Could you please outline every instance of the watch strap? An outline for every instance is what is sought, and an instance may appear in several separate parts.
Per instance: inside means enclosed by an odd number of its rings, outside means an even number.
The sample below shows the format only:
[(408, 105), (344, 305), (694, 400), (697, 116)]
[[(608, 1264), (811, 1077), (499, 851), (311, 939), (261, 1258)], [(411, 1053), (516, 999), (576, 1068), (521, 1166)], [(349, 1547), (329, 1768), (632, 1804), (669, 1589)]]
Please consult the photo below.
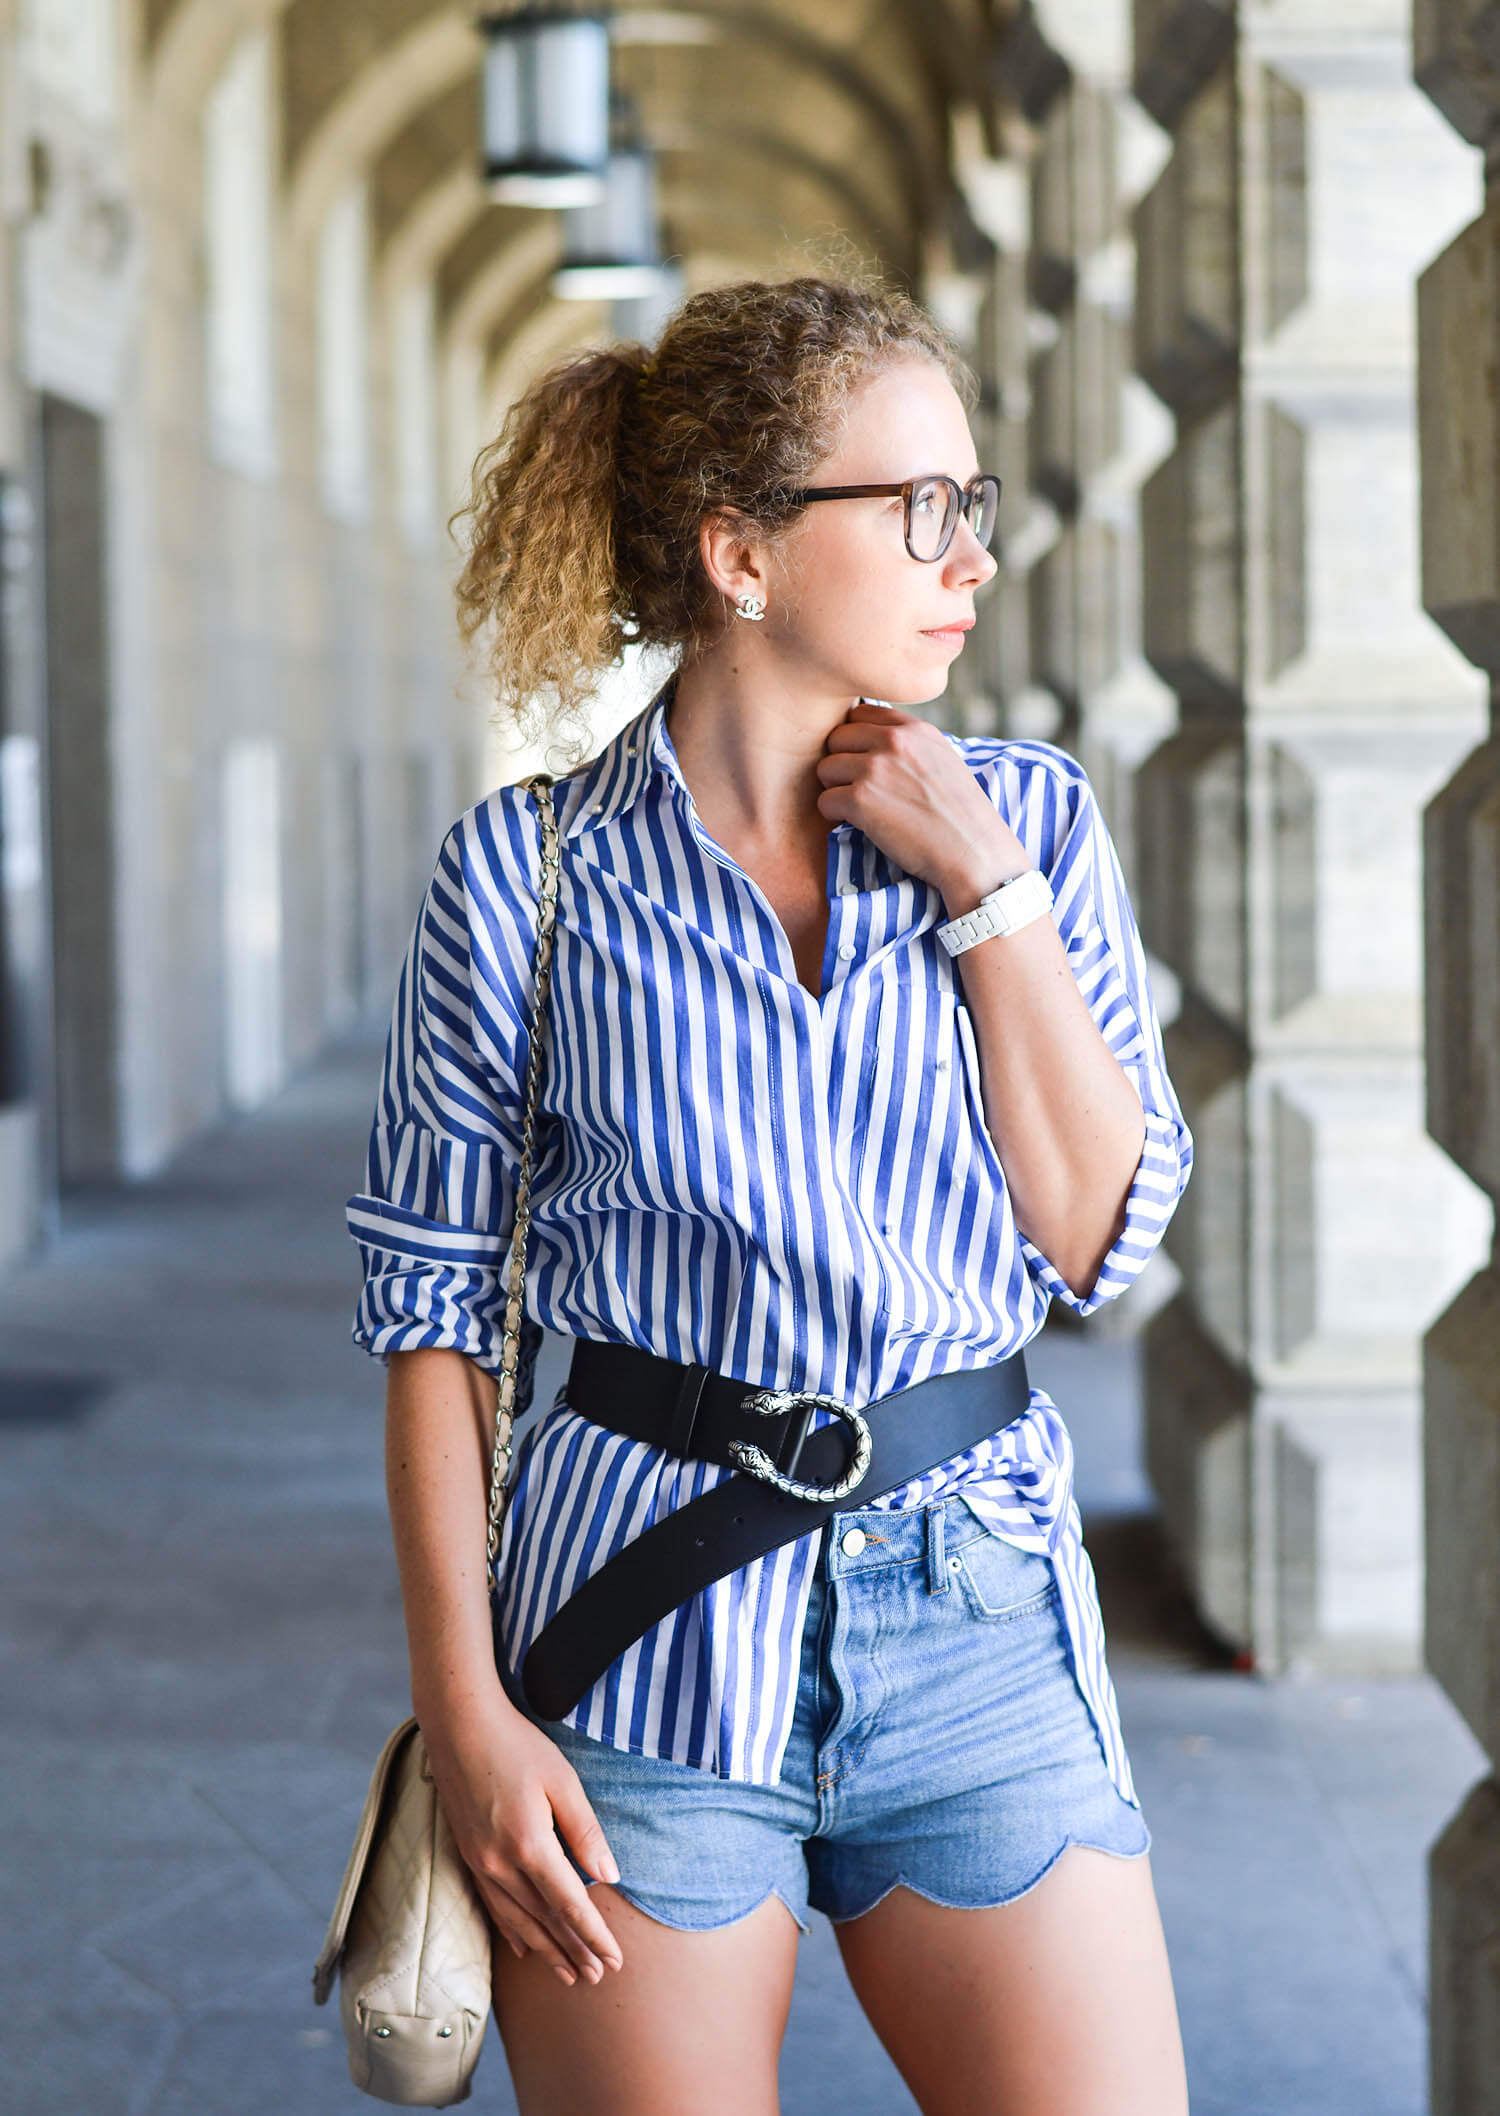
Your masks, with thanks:
[(937, 936), (951, 957), (987, 938), (1006, 935), (1053, 908), (1054, 897), (1048, 878), (1037, 868), (1024, 870), (987, 894), (973, 909), (937, 927)]

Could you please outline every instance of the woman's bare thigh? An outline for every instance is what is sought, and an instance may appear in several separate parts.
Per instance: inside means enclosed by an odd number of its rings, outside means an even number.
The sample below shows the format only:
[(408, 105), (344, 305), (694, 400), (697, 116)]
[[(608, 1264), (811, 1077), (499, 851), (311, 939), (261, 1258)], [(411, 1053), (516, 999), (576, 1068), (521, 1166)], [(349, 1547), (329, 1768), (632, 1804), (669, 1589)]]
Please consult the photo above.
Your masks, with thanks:
[(1129, 1860), (1073, 1845), (1033, 1890), (1009, 1904), (987, 1909), (945, 1909), (900, 1884), (863, 1916), (834, 1926), (852, 1988), (924, 2115), (928, 2116), (1135, 2116), (1188, 2116), (1187, 2090), (1174, 1993), (1147, 1856)]
[(589, 1892), (620, 1945), (624, 1965), (594, 1985), (582, 1978), (570, 1988), (533, 1952), (519, 1959), (503, 1941), (495, 1946), (494, 2001), (520, 2116), (704, 2116), (776, 2116), (778, 2063), (794, 1984), (799, 1928), (784, 1903), (774, 1894), (734, 1924), (703, 1932), (680, 1931), (649, 1918), (608, 1884), (598, 1883)]

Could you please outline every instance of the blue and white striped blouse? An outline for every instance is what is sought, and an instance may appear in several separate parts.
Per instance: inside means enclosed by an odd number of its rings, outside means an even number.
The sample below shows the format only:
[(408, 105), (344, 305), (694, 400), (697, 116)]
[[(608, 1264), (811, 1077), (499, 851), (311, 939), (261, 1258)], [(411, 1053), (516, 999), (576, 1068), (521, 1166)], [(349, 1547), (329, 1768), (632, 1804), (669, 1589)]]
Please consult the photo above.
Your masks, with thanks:
[[(1035, 1336), (1054, 1297), (1084, 1316), (1121, 1293), (1155, 1249), (1190, 1174), (1193, 1143), (1168, 1079), (1143, 951), (1113, 845), (1083, 768), (1046, 741), (949, 736), (1052, 887), (1066, 955), (1095, 1021), (1142, 1097), (1147, 1133), (1121, 1233), (1084, 1300), (1015, 1225), (1002, 1164), (985, 1127), (976, 1029), (936, 927), (948, 915), (939, 889), (901, 870), (851, 822), (831, 825), (828, 849), (829, 920), (819, 996), (800, 983), (788, 936), (760, 888), (702, 826), (665, 723), (670, 684), (589, 763), (554, 786), (561, 868), (525, 1293), (526, 1318), (569, 1336), (625, 1342), (762, 1385), (830, 1392), (854, 1408), (936, 1373), (997, 1362)], [(401, 972), (362, 1190), (347, 1207), (366, 1273), (352, 1335), (370, 1352), (446, 1346), (497, 1369), (520, 1143), (540, 871), (540, 822), (533, 797), (507, 785), (465, 813), (447, 836)], [(794, 1712), (799, 1643), (821, 1531), (813, 1531), (708, 1586), (621, 1655), (565, 1719), (614, 1746), (758, 1783), (776, 1783)], [(736, 1471), (683, 1458), (589, 1422), (568, 1406), (565, 1384), (518, 1442), (498, 1564), (501, 1636), (512, 1668), (573, 1587), (659, 1518)], [(870, 1504), (902, 1509), (958, 1493), (981, 1522), (1020, 1546), (1053, 1557), (1077, 1673), (1116, 1786), (1134, 1802), (1090, 1563), (1081, 1541), (1069, 1435), (1049, 1395), (1033, 1387), (1026, 1413), (985, 1441)]]

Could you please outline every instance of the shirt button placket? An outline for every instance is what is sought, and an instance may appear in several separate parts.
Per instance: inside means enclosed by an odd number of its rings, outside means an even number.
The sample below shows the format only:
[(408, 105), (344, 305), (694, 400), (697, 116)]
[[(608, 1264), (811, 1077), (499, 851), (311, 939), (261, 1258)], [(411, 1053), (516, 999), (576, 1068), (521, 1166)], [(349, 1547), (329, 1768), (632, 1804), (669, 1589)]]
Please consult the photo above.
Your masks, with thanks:
[[(848, 844), (844, 843), (839, 848), (838, 859), (843, 872), (837, 888), (838, 898), (847, 898), (857, 893), (857, 884), (849, 877), (847, 864), (850, 856)], [(844, 941), (836, 949), (838, 960), (846, 962), (853, 960), (856, 950), (850, 942)], [(844, 908), (840, 906), (830, 915), (835, 918), (836, 926), (847, 930)]]

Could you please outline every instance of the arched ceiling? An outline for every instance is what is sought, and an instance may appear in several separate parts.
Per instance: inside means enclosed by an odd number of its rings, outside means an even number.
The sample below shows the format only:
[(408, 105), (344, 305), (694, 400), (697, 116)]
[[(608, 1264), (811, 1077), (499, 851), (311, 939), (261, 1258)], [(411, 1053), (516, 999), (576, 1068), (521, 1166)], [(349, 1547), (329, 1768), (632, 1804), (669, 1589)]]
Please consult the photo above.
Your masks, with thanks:
[[(759, 270), (784, 269), (789, 255), (826, 253), (837, 239), (910, 281), (937, 240), (971, 252), (975, 235), (949, 168), (950, 111), (958, 99), (982, 105), (1007, 0), (799, 0), (693, 0), (681, 6), (618, 5), (613, 11), (613, 79), (634, 101), (647, 136), (659, 147), (659, 190), (668, 246), (700, 284), (709, 258), (735, 257)], [(479, 9), (415, 0), (140, 0), (152, 103), (179, 116), (206, 93), (238, 35), (261, 22), (275, 29), (286, 225), (294, 244), (306, 244), (339, 187), (356, 174), (369, 177), (378, 270), (433, 272), (440, 317), (480, 314), (491, 363), (504, 360), (504, 332), (521, 328), (534, 288), (508, 293), (484, 320), (482, 289), (510, 281), (496, 262), (538, 229), (536, 212), (492, 205), (479, 182)]]

